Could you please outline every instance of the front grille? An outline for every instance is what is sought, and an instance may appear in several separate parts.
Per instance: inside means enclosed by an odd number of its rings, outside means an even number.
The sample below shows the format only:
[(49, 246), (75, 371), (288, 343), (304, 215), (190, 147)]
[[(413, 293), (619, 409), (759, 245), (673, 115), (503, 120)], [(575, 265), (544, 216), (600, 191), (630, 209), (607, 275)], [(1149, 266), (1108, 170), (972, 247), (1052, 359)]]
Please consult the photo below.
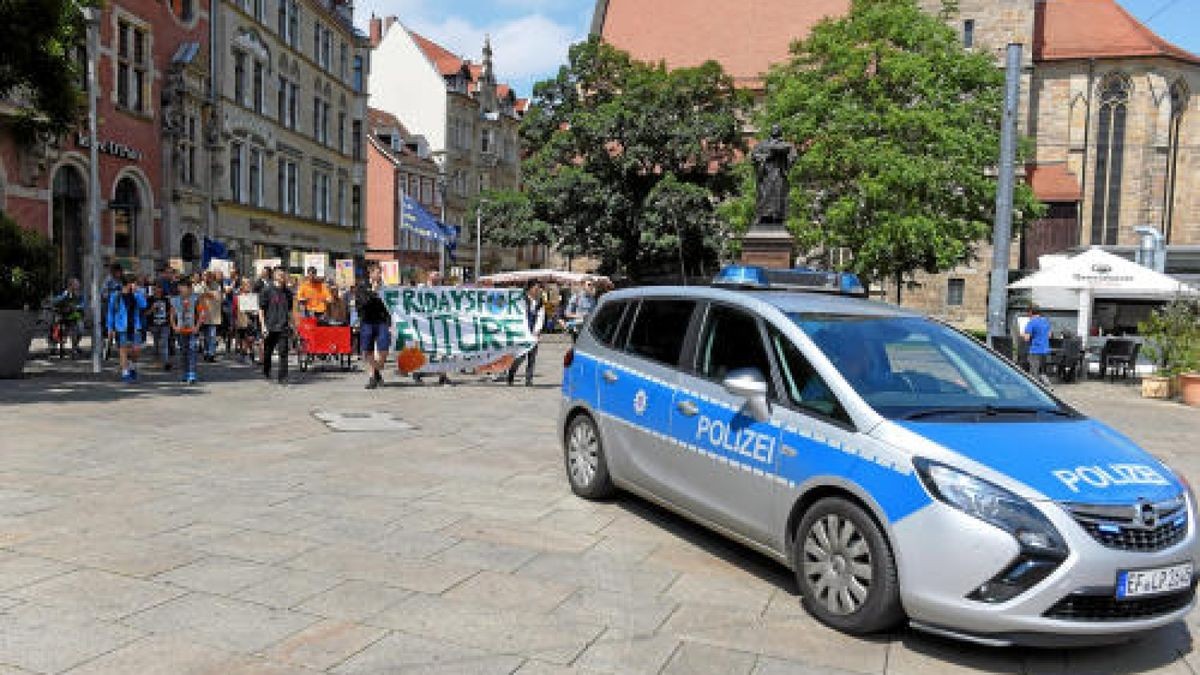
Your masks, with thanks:
[(1161, 596), (1121, 600), (1115, 598), (1115, 590), (1102, 595), (1094, 594), (1073, 594), (1065, 597), (1048, 610), (1042, 615), (1048, 618), (1073, 621), (1088, 621), (1097, 622), (1130, 620), (1160, 616), (1182, 609), (1191, 602), (1195, 594), (1194, 585), (1191, 589)]
[[(1106, 547), (1126, 551), (1153, 552), (1162, 550), (1181, 542), (1188, 532), (1188, 513), (1185, 500), (1181, 496), (1174, 499), (1154, 504), (1120, 505), (1093, 505), (1068, 503), (1063, 505), (1076, 521), (1096, 540)], [(1152, 506), (1155, 517), (1153, 525), (1146, 523), (1136, 515), (1138, 509)]]

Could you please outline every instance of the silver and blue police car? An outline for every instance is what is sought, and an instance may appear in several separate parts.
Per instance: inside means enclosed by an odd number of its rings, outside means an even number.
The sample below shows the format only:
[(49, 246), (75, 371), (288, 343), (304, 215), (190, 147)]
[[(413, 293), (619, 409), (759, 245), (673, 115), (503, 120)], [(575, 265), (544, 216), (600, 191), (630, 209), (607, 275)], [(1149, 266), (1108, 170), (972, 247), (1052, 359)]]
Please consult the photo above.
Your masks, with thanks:
[(567, 477), (574, 492), (585, 499), (603, 499), (619, 488), (652, 500), (778, 560), (794, 570), (806, 610), (827, 625), (858, 634), (887, 630), (906, 620), (919, 629), (992, 645), (1023, 644), (1055, 645), (1118, 641), (1180, 619), (1193, 607), (1197, 550), (1194, 495), (1185, 480), (1127, 438), (1065, 404), (1019, 369), (970, 337), (920, 314), (844, 294), (769, 290), (705, 287), (632, 289), (608, 294), (594, 312), (565, 361), (561, 423)]

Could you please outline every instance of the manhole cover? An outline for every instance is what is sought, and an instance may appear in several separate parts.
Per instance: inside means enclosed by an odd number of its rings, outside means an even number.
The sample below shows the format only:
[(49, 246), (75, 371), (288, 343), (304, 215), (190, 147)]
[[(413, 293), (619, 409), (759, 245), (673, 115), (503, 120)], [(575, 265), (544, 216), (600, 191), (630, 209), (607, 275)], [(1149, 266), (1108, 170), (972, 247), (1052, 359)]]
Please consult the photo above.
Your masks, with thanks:
[(415, 429), (416, 427), (391, 413), (383, 412), (345, 412), (315, 411), (313, 416), (321, 421), (333, 431), (338, 432), (370, 432), (403, 431)]

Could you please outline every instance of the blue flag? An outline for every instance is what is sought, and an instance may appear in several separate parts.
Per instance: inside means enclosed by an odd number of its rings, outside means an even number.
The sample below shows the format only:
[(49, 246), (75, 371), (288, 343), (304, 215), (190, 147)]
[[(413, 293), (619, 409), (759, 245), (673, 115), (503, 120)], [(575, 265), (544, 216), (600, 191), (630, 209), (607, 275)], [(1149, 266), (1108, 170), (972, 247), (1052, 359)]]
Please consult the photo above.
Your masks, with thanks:
[(209, 262), (213, 259), (226, 259), (228, 255), (228, 249), (222, 242), (204, 237), (203, 241), (201, 267), (202, 270), (208, 270)]
[(405, 194), (402, 201), (403, 216), (401, 224), (402, 228), (419, 236), (437, 241), (446, 242), (446, 236), (442, 224), (424, 209), (418, 202)]

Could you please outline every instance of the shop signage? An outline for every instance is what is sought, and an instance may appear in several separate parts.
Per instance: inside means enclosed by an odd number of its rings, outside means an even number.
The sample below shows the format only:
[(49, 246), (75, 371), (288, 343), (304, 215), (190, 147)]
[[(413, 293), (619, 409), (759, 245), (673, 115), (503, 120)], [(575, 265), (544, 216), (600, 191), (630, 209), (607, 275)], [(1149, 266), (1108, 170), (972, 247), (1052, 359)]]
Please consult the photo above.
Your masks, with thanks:
[[(143, 156), (142, 152), (129, 146), (110, 140), (101, 140), (97, 147), (97, 152), (137, 162), (141, 160)], [(84, 148), (91, 148), (91, 139), (88, 135), (80, 133), (76, 138), (77, 146)]]
[(524, 292), (520, 289), (487, 289), (455, 287), (414, 288), (386, 287), (381, 294), (392, 315), (394, 337), (399, 369), (403, 372), (453, 372), (468, 368), (494, 370), (507, 367), (516, 357), (526, 353), (538, 343), (528, 327), (524, 306)]

